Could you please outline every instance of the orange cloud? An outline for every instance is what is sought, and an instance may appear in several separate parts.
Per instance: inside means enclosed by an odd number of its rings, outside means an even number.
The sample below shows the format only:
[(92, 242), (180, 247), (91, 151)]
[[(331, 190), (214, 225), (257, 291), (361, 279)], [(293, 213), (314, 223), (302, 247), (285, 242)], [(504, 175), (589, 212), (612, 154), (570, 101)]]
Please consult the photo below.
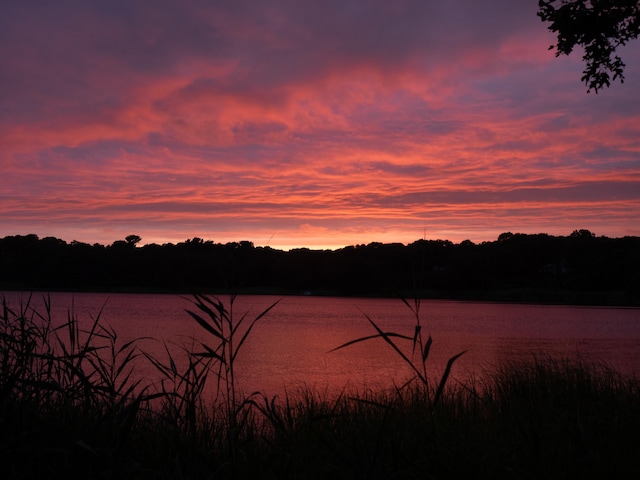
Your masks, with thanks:
[[(422, 237), (482, 241), (508, 230), (565, 234), (578, 227), (609, 235), (639, 234), (640, 156), (639, 74), (599, 96), (587, 95), (579, 83), (580, 58), (556, 59), (547, 49), (550, 35), (535, 16), (535, 8), (498, 0), (487, 7), (470, 1), (465, 8), (427, 2), (380, 3), (374, 7), (328, 2), (322, 8), (276, 2), (250, 9), (242, 2), (226, 5), (195, 2), (181, 10), (168, 5), (153, 8), (114, 1), (107, 15), (96, 2), (86, 2), (76, 11), (59, 11), (41, 3), (31, 13), (16, 5), (3, 33), (15, 49), (0, 46), (5, 63), (0, 75), (6, 90), (0, 102), (0, 162), (4, 183), (0, 198), (0, 234), (33, 233), (107, 243), (134, 232), (147, 241), (178, 241), (195, 236), (222, 241), (249, 239), (259, 244), (272, 238), (271, 246), (336, 246), (373, 241), (409, 242)], [(626, 54), (640, 63), (640, 50), (635, 46)]]

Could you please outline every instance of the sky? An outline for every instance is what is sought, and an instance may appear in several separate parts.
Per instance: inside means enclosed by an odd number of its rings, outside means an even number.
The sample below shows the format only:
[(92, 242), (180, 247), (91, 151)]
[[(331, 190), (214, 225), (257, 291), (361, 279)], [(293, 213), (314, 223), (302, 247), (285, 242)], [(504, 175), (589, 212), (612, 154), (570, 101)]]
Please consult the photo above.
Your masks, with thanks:
[(271, 248), (333, 248), (373, 242), (412, 242), (422, 238), (480, 242), (495, 240), (503, 232), (566, 235), (579, 228), (610, 237), (640, 236), (640, 40), (618, 50), (626, 64), (625, 81), (594, 94), (580, 80), (583, 68), (580, 50), (558, 59), (549, 47), (556, 40), (537, 16), (537, 0), (461, 0), (449, 2), (426, 0), (253, 0), (77, 0), (4, 2), (0, 23), (0, 236), (34, 234), (89, 243), (109, 244), (131, 234), (142, 236), (142, 243), (176, 243), (195, 237), (222, 243), (247, 240)]

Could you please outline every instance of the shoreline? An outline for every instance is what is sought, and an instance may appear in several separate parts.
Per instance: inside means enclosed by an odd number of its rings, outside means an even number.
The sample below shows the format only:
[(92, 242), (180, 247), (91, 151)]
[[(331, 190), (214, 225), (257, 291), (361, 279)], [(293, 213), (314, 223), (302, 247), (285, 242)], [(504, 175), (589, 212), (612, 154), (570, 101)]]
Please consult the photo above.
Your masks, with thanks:
[(211, 295), (253, 295), (331, 297), (344, 298), (382, 298), (387, 299), (402, 298), (428, 300), (457, 301), (543, 305), (598, 307), (617, 308), (640, 308), (640, 298), (623, 292), (552, 290), (523, 288), (519, 289), (458, 291), (460, 292), (426, 290), (418, 292), (412, 291), (404, 291), (388, 294), (360, 292), (347, 292), (339, 290), (311, 290), (287, 289), (271, 287), (249, 287), (234, 289), (222, 289), (194, 288), (190, 289), (156, 288), (140, 286), (133, 287), (73, 288), (50, 288), (44, 287), (30, 288), (14, 285), (0, 285), (0, 294), (7, 292), (56, 293), (132, 294), (189, 295), (200, 293)]

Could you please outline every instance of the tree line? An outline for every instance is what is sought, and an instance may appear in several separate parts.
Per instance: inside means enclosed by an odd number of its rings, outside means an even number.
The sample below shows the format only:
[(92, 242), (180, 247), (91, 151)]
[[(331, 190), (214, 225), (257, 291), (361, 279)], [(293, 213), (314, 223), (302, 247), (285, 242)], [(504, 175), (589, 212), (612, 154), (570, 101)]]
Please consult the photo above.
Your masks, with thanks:
[(335, 250), (315, 250), (302, 248), (286, 251), (265, 247), (257, 247), (248, 241), (217, 243), (196, 237), (179, 243), (138, 245), (142, 238), (134, 234), (108, 245), (68, 242), (54, 237), (39, 238), (36, 234), (9, 236), (0, 239), (0, 290), (128, 291), (157, 292), (215, 292), (379, 296), (410, 295), (433, 298), (633, 305), (640, 305), (640, 237), (609, 238), (595, 235), (587, 230), (577, 230), (567, 236), (540, 234), (503, 233), (496, 240), (476, 244), (468, 240), (456, 244), (446, 240), (418, 240), (407, 245), (399, 243), (374, 243), (350, 246)]

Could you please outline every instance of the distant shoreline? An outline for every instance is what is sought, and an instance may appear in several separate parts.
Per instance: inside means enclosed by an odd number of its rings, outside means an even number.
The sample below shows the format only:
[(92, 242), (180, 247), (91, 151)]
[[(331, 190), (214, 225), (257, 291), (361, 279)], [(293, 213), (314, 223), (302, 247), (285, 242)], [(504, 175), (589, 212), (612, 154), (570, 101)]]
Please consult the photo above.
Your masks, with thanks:
[(141, 287), (135, 287), (100, 289), (72, 289), (44, 288), (32, 289), (0, 285), (0, 296), (6, 292), (25, 292), (34, 294), (61, 293), (72, 293), (163, 295), (191, 295), (195, 293), (201, 293), (219, 296), (235, 294), (236, 295), (299, 296), (349, 298), (418, 298), (425, 300), (458, 301), (547, 305), (558, 305), (596, 307), (631, 308), (640, 308), (640, 299), (627, 297), (624, 292), (555, 291), (535, 290), (528, 289), (497, 291), (470, 291), (460, 292), (456, 295), (451, 292), (423, 292), (417, 296), (412, 292), (402, 292), (398, 295), (368, 294), (364, 293), (352, 294), (329, 290), (313, 291), (286, 290), (280, 289), (255, 287), (232, 290), (213, 290), (199, 289), (195, 290), (163, 289), (156, 289)]
[(106, 246), (68, 242), (50, 237), (40, 239), (35, 235), (5, 237), (0, 239), (0, 289), (28, 291), (68, 291), (188, 294), (192, 292), (285, 295), (316, 295), (346, 297), (413, 298), (600, 306), (640, 306), (640, 237), (609, 238), (596, 236), (584, 229), (565, 237), (503, 233), (496, 241), (477, 244), (467, 241), (456, 244), (443, 240), (418, 240), (408, 245), (374, 243), (352, 246), (333, 251), (302, 249), (283, 251), (256, 246), (247, 241), (220, 244), (196, 238), (177, 244), (137, 246), (139, 237), (133, 235)]

